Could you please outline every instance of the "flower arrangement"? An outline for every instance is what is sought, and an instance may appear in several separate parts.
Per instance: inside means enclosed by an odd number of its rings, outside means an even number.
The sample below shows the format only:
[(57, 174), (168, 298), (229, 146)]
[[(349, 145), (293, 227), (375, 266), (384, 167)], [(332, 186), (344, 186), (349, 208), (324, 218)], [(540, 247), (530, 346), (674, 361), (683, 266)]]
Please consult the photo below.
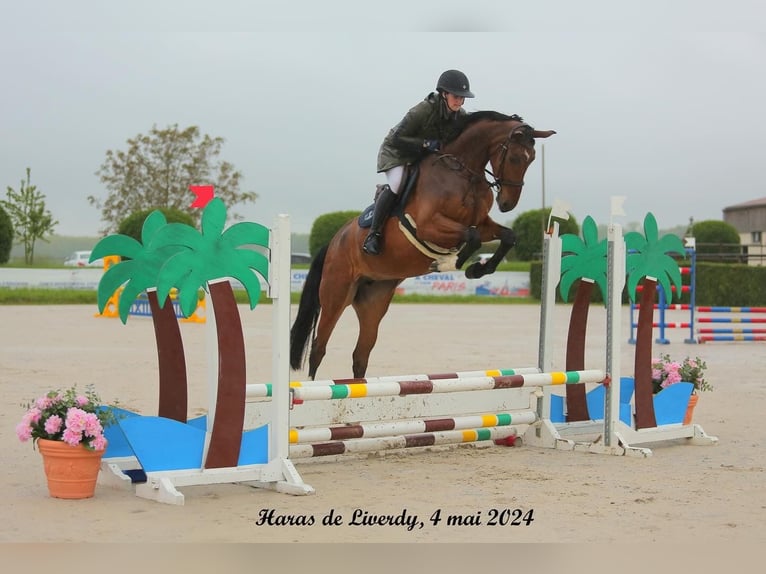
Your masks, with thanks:
[(698, 357), (692, 359), (687, 357), (681, 362), (673, 361), (668, 354), (664, 354), (658, 359), (653, 359), (652, 364), (652, 374), (653, 392), (656, 394), (666, 387), (679, 382), (690, 382), (694, 384), (694, 392), (701, 391), (712, 391), (713, 387), (704, 377), (704, 372), (707, 367), (706, 363)]
[(106, 440), (104, 436), (104, 428), (116, 420), (113, 410), (101, 407), (101, 399), (89, 385), (83, 393), (79, 393), (75, 386), (65, 390), (55, 390), (29, 404), (23, 406), (28, 410), (16, 428), (16, 435), (23, 442), (33, 439), (33, 444), (39, 439), (45, 439), (64, 442), (72, 446), (82, 445), (91, 450), (105, 450)]

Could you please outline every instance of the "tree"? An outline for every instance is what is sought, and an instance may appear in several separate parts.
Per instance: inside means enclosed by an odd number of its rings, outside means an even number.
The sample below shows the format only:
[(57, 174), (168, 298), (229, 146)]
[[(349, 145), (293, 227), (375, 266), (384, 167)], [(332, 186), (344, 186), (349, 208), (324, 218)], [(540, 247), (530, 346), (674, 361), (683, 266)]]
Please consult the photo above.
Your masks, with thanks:
[(111, 255), (118, 255), (124, 258), (121, 262), (111, 266), (103, 275), (98, 287), (98, 309), (102, 314), (110, 297), (122, 287), (118, 306), (120, 319), (125, 323), (134, 300), (142, 292), (146, 290), (152, 316), (158, 352), (159, 392), (159, 402), (158, 415), (183, 422), (187, 421), (187, 379), (184, 348), (177, 317), (168, 296), (161, 306), (156, 291), (158, 273), (168, 258), (184, 248), (177, 246), (162, 246), (150, 248), (150, 244), (159, 229), (167, 224), (164, 214), (159, 209), (143, 218), (141, 234), (138, 239), (124, 234), (110, 235), (100, 240), (92, 250), (91, 260)]
[[(566, 371), (585, 370), (585, 348), (587, 324), (591, 295), (595, 283), (598, 285), (605, 301), (607, 293), (607, 239), (598, 240), (598, 228), (591, 216), (587, 216), (583, 222), (582, 239), (573, 234), (562, 235), (562, 247), (561, 278), (559, 287), (562, 298), (567, 301), (573, 283), (579, 280), (570, 317), (566, 354)], [(589, 420), (585, 384), (566, 385), (567, 421), (580, 421)]]
[(723, 221), (715, 220), (708, 220), (694, 223), (691, 230), (696, 242), (696, 250), (698, 257), (698, 261), (700, 255), (738, 254), (740, 251), (740, 236), (736, 229), (731, 225)]
[[(530, 261), (541, 256), (543, 245), (543, 233), (551, 212), (551, 208), (531, 210), (519, 215), (513, 222), (511, 226), (516, 236), (516, 244), (511, 252), (521, 261)], [(560, 222), (560, 233), (577, 235), (579, 231), (579, 226), (574, 218), (570, 213), (570, 218)]]
[[(174, 208), (189, 214), (195, 222), (199, 220), (199, 210), (190, 207), (192, 199), (188, 189), (189, 185), (211, 184), (215, 187), (216, 195), (230, 205), (255, 201), (258, 195), (253, 192), (240, 192), (239, 188), (242, 175), (227, 161), (218, 161), (224, 139), (201, 134), (197, 125), (181, 129), (175, 124), (163, 129), (153, 126), (148, 134), (140, 134), (127, 140), (128, 150), (107, 151), (105, 160), (96, 173), (108, 191), (106, 199), (102, 200), (93, 196), (88, 197), (89, 203), (101, 211), (102, 221), (106, 223), (105, 233), (114, 231), (119, 223), (134, 212), (159, 208)], [(236, 214), (230, 214), (233, 219), (242, 219)]]
[(7, 200), (0, 203), (5, 209), (10, 217), (15, 230), (15, 237), (22, 243), (24, 250), (25, 263), (30, 266), (34, 261), (34, 249), (37, 239), (48, 242), (45, 236), (51, 234), (58, 223), (46, 208), (45, 201), (45, 195), (38, 191), (36, 186), (30, 185), (31, 169), (26, 168), (26, 182), (22, 179), (18, 192), (8, 185), (7, 190)]
[(348, 210), (328, 213), (319, 216), (313, 223), (309, 238), (309, 252), (312, 257), (323, 247), (327, 245), (341, 227), (351, 219), (360, 215), (360, 211)]
[(236, 278), (245, 289), (250, 301), (250, 307), (254, 308), (262, 291), (258, 275), (268, 280), (269, 259), (262, 253), (243, 246), (252, 245), (267, 249), (269, 244), (269, 230), (260, 224), (249, 222), (238, 223), (225, 230), (226, 208), (221, 198), (214, 198), (205, 206), (201, 219), (201, 232), (192, 227), (177, 223), (168, 224), (158, 230), (151, 241), (150, 249), (155, 250), (167, 247), (178, 246), (184, 249), (169, 258), (160, 270), (157, 282), (157, 295), (160, 302), (166, 301), (171, 288), (178, 288), (178, 300), (184, 313), (191, 314), (196, 306), (198, 289), (203, 286), (210, 294), (215, 320), (218, 349), (218, 386), (215, 411), (205, 468), (237, 467), (245, 412), (246, 376), (246, 357), (241, 319), (231, 284), (226, 278)]
[(647, 213), (644, 222), (644, 235), (637, 232), (628, 232), (624, 238), (628, 254), (626, 259), (627, 273), (627, 290), (632, 302), (635, 302), (639, 282), (643, 280), (643, 291), (638, 314), (634, 363), (635, 397), (635, 420), (637, 429), (656, 427), (653, 400), (652, 369), (652, 348), (654, 305), (657, 283), (661, 285), (670, 303), (674, 295), (680, 299), (682, 280), (678, 264), (669, 254), (685, 255), (683, 242), (678, 236), (672, 235), (659, 236), (657, 224), (653, 213)]
[(14, 229), (10, 218), (6, 211), (0, 206), (0, 264), (7, 263), (10, 258), (10, 253), (13, 245)]

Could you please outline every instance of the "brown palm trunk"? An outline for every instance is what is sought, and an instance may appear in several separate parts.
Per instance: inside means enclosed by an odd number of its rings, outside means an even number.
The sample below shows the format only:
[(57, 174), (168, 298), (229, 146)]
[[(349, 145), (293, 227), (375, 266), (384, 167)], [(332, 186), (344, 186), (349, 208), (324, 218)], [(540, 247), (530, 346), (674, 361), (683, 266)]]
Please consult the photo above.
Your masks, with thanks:
[(159, 397), (158, 416), (175, 420), (186, 423), (187, 418), (187, 378), (184, 349), (178, 321), (170, 297), (166, 299), (164, 306), (160, 307), (156, 291), (150, 289), (147, 293), (153, 320), (158, 356), (159, 380)]
[(219, 281), (209, 285), (216, 325), (218, 354), (218, 384), (215, 413), (208, 453), (205, 463), (205, 468), (237, 467), (244, 424), (246, 390), (246, 366), (244, 337), (238, 307), (229, 281)]
[(643, 282), (643, 291), (638, 314), (634, 363), (636, 427), (637, 429), (657, 427), (653, 404), (653, 393), (651, 372), (654, 306), (654, 300), (656, 292), (656, 281), (646, 277)]
[[(585, 370), (585, 348), (587, 325), (591, 295), (593, 290), (594, 282), (587, 281), (580, 279), (570, 317), (566, 354), (566, 371)], [(586, 398), (586, 389), (584, 383), (566, 384), (567, 422), (590, 420)]]

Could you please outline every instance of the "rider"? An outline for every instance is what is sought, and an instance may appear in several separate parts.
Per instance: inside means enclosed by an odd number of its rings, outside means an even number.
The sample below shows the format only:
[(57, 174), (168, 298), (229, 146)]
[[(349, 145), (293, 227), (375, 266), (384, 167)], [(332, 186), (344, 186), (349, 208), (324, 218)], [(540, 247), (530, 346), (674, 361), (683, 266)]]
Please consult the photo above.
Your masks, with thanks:
[(377, 165), (378, 173), (385, 172), (387, 183), (383, 185), (376, 201), (370, 230), (364, 242), (363, 249), (367, 254), (376, 255), (381, 254), (382, 242), (382, 230), (400, 191), (405, 165), (415, 163), (426, 153), (439, 151), (443, 141), (452, 137), (456, 118), (468, 113), (462, 108), (465, 98), (473, 98), (468, 79), (464, 73), (454, 69), (443, 72), (438, 79), (436, 91), (431, 93), (422, 101), (412, 107), (400, 122), (389, 131), (379, 150)]

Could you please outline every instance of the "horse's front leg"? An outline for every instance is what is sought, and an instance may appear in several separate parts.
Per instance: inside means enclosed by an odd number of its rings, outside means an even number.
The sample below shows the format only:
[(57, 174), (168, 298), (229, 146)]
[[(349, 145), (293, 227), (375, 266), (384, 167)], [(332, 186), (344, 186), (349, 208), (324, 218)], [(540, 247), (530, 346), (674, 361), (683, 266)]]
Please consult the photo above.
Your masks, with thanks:
[(418, 236), (421, 240), (450, 249), (459, 249), (454, 263), (450, 263), (449, 269), (460, 269), (467, 259), (482, 246), (482, 233), (474, 226), (467, 226), (440, 213), (433, 213), (426, 218), (426, 222), (418, 227)]
[(457, 259), (455, 265), (457, 269), (460, 269), (467, 259), (481, 247), (482, 243), (479, 231), (476, 227), (471, 226), (466, 229), (463, 246), (458, 253)]
[(468, 279), (475, 279), (494, 272), (516, 242), (516, 236), (512, 229), (500, 225), (492, 221), (492, 225), (487, 227), (483, 232), (489, 231), (492, 235), (485, 239), (483, 235), (480, 240), (489, 241), (496, 239), (500, 240), (499, 246), (493, 255), (483, 263), (481, 262), (475, 262), (467, 268), (465, 274)]

